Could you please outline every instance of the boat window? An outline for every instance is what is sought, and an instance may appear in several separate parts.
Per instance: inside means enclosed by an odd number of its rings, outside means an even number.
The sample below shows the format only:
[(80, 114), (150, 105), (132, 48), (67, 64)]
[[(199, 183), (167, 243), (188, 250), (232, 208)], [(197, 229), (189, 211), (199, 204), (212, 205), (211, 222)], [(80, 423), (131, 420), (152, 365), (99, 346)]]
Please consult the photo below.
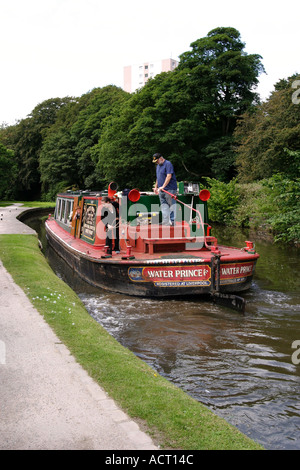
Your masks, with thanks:
[(73, 208), (74, 202), (73, 200), (71, 201), (70, 202), (70, 208), (68, 220), (68, 225), (72, 226), (71, 225), (73, 212)]
[(70, 200), (66, 200), (65, 212), (64, 217), (64, 222), (65, 224), (69, 224), (69, 220), (71, 209), (71, 202)]
[(56, 206), (55, 211), (55, 219), (58, 219), (60, 211), (61, 201), (61, 199), (57, 198)]
[(55, 219), (62, 222), (62, 223), (66, 225), (71, 226), (73, 209), (74, 201), (69, 199), (59, 198), (58, 197), (55, 212)]
[(65, 209), (66, 202), (63, 198), (61, 205), (61, 210), (59, 218), (61, 220), (63, 220), (64, 217)]

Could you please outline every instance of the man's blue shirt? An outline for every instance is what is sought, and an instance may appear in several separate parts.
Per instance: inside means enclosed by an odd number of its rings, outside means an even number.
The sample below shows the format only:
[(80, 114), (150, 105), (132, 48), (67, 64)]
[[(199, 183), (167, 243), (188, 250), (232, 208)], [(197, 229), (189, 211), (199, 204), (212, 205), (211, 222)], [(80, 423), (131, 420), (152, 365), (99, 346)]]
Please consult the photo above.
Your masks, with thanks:
[(156, 168), (156, 174), (157, 178), (158, 188), (162, 186), (168, 174), (172, 174), (171, 180), (168, 184), (164, 189), (169, 190), (177, 190), (177, 182), (174, 170), (174, 168), (171, 162), (167, 160), (166, 159), (162, 165), (157, 165)]

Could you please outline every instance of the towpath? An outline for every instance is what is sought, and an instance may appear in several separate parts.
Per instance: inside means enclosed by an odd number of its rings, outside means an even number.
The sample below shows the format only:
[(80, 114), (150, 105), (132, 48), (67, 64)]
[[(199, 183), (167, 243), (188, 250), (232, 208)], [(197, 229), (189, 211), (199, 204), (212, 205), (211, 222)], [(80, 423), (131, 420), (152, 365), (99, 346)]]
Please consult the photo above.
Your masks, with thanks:
[[(157, 449), (150, 437), (141, 430), (139, 426), (124, 413), (97, 383), (93, 381), (56, 336), (53, 331), (33, 306), (21, 288), (18, 287), (0, 261), (0, 446), (0, 450), (151, 450)], [(30, 234), (35, 232), (15, 218), (26, 209), (18, 204), (0, 209), (0, 234)]]

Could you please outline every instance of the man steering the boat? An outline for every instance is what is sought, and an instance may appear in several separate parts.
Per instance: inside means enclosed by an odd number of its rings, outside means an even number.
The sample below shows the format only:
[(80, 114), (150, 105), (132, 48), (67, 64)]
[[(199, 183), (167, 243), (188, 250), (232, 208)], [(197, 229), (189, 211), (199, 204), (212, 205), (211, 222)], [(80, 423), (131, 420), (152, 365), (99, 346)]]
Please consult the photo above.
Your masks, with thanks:
[[(155, 194), (158, 194), (160, 199), (162, 214), (162, 224), (168, 226), (175, 225), (176, 215), (176, 202), (170, 194), (176, 195), (177, 191), (177, 182), (175, 173), (174, 168), (171, 162), (167, 160), (159, 153), (154, 153), (152, 162), (157, 164), (156, 169), (156, 183), (154, 189)], [(168, 194), (162, 190), (167, 190), (169, 194)]]

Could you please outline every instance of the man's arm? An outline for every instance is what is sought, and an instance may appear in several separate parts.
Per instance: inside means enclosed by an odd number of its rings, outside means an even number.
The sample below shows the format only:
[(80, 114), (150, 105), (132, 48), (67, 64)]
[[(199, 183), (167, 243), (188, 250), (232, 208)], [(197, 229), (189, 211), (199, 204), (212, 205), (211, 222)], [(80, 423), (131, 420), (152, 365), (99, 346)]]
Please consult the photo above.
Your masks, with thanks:
[(172, 173), (168, 174), (167, 174), (166, 178), (163, 184), (159, 189), (158, 187), (158, 192), (159, 192), (167, 186), (170, 181), (172, 177)]

